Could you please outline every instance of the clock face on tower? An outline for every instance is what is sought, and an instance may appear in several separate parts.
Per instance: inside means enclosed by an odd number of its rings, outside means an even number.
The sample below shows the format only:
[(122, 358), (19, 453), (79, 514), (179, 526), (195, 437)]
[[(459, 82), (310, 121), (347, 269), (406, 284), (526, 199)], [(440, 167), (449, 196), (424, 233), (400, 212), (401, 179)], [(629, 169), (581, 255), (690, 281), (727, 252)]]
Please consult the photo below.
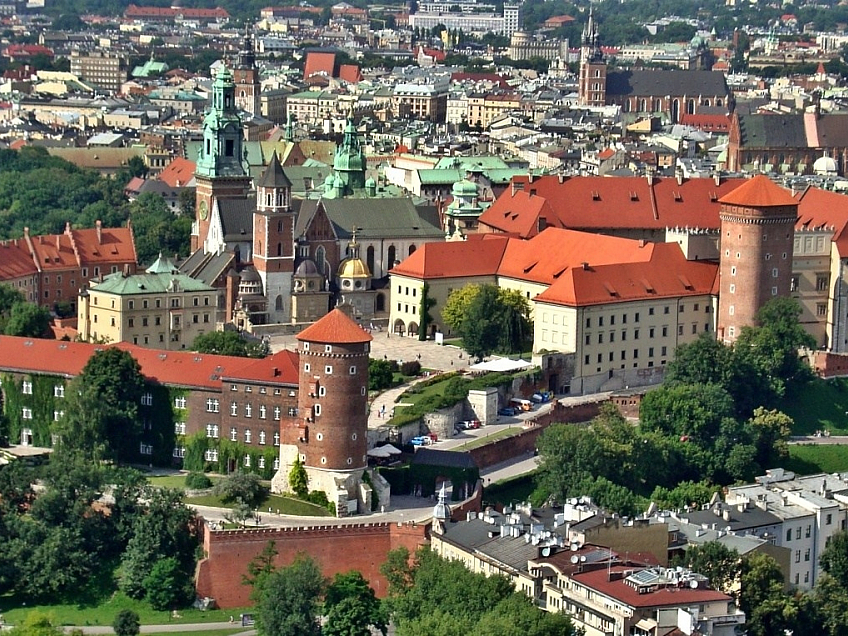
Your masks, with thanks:
[(205, 221), (208, 216), (208, 206), (206, 201), (202, 200), (199, 205), (199, 209), (200, 219)]

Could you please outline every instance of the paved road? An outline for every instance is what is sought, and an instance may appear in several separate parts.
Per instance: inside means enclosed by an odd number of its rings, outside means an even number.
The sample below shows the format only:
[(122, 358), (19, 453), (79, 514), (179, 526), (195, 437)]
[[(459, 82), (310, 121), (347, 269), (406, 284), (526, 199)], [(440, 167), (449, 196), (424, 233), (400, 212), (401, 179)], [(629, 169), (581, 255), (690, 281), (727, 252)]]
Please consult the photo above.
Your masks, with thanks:
[(804, 444), (827, 445), (844, 445), (848, 444), (848, 436), (795, 436), (790, 438), (789, 444)]

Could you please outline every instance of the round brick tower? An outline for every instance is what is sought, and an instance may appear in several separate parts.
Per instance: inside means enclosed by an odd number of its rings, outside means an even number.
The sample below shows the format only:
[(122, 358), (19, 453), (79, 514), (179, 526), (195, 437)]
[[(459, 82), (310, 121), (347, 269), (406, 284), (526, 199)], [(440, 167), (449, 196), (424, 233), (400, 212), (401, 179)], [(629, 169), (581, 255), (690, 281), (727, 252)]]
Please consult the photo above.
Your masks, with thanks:
[(725, 342), (734, 342), (743, 326), (754, 325), (757, 312), (766, 302), (777, 296), (789, 296), (792, 274), (794, 227), (797, 217), (798, 203), (786, 190), (776, 185), (764, 176), (758, 175), (720, 199), (720, 288), (717, 337)]
[(367, 466), (367, 408), (368, 366), (371, 336), (341, 310), (335, 309), (299, 334), (299, 380), (297, 422), (293, 428), (283, 430), (280, 469), (271, 484), (275, 492), (288, 490), (288, 474), (296, 459), (304, 465), (309, 481), (309, 491), (324, 491), (341, 515), (347, 514), (349, 502), (363, 498), (360, 489), (362, 475)]

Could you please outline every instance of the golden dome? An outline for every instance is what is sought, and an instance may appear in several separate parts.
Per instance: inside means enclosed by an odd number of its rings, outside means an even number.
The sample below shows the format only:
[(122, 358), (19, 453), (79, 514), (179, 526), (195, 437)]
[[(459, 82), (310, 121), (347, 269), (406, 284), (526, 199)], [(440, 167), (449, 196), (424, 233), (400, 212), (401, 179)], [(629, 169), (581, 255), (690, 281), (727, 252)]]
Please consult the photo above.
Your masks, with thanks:
[(346, 258), (340, 265), (338, 271), (338, 278), (365, 279), (371, 279), (371, 273), (367, 265), (359, 258)]

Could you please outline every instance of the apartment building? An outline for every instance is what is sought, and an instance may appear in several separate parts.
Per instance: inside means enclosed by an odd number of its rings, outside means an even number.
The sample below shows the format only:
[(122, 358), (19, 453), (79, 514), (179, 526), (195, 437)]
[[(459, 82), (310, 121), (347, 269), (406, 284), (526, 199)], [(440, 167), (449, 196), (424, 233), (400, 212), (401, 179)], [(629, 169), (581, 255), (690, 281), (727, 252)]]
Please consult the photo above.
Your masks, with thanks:
[(215, 330), (217, 319), (217, 289), (179, 272), (169, 260), (161, 256), (142, 274), (114, 273), (100, 279), (90, 281), (90, 286), (79, 293), (78, 327), (81, 338), (86, 341), (127, 342), (144, 347), (169, 350), (182, 350), (190, 347), (196, 337)]
[(128, 74), (128, 60), (120, 54), (103, 51), (92, 51), (87, 53), (76, 50), (71, 52), (70, 63), (70, 72), (84, 81), (93, 85), (98, 88), (114, 93), (120, 92), (121, 86), (126, 82)]
[(431, 81), (401, 82), (394, 86), (391, 101), (391, 107), (395, 117), (402, 119), (427, 120), (436, 123), (446, 122), (448, 90), (449, 81), (442, 76)]

